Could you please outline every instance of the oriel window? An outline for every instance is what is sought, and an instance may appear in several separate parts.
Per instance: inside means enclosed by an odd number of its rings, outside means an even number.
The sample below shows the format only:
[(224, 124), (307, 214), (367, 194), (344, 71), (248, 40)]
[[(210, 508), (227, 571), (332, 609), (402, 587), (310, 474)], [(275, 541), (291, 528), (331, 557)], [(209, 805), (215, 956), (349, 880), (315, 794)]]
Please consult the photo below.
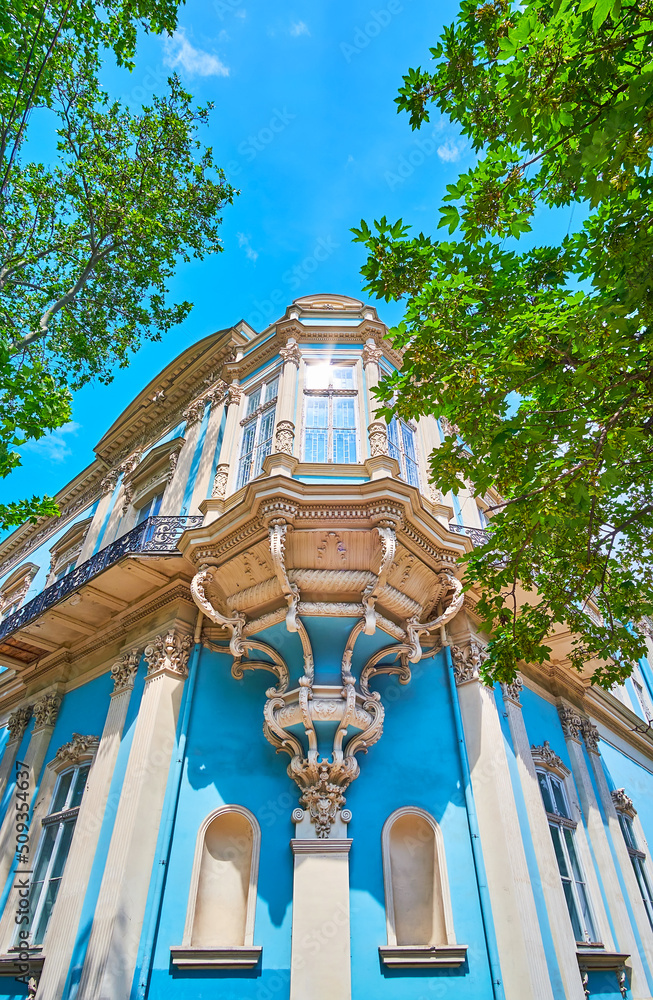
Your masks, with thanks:
[(357, 463), (357, 423), (356, 418), (357, 396), (354, 367), (350, 365), (327, 363), (307, 365), (305, 397), (304, 446), (304, 461), (326, 463)]
[(241, 421), (243, 432), (238, 472), (237, 489), (239, 489), (252, 479), (261, 474), (264, 460), (271, 452), (275, 421), (276, 401), (278, 396), (279, 378), (278, 373), (248, 394), (245, 418)]

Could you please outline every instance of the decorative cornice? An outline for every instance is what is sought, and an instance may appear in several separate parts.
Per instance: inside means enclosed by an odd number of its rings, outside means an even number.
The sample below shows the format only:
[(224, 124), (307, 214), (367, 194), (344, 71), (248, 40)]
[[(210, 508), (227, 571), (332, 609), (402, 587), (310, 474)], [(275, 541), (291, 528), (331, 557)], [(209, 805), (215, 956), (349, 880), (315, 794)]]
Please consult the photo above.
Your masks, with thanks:
[(152, 642), (145, 647), (144, 657), (148, 665), (147, 679), (166, 671), (183, 678), (187, 677), (187, 665), (192, 645), (192, 636), (172, 630), (167, 633), (157, 635)]
[(625, 788), (621, 788), (612, 791), (611, 796), (616, 810), (632, 817), (634, 817), (637, 813), (632, 800), (625, 792)]
[(549, 741), (544, 741), (542, 746), (531, 745), (531, 752), (533, 759), (535, 765), (544, 767), (551, 770), (559, 776), (564, 778), (571, 773), (562, 760), (550, 747)]
[(464, 648), (457, 645), (451, 645), (451, 653), (454, 669), (455, 683), (459, 686), (474, 681), (478, 681), (480, 676), (480, 669), (483, 663), (488, 659), (488, 655), (484, 647), (478, 642), (472, 639)]
[(501, 686), (504, 698), (521, 708), (520, 696), (523, 689), (523, 680), (518, 674), (510, 684), (501, 683)]
[(573, 709), (567, 706), (560, 706), (558, 710), (562, 728), (565, 738), (580, 742), (580, 732), (582, 724), (582, 719)]
[(140, 660), (140, 656), (137, 650), (132, 650), (122, 654), (121, 658), (115, 663), (111, 669), (111, 675), (114, 685), (112, 694), (118, 694), (127, 689), (131, 690), (134, 686), (134, 682)]
[(61, 703), (61, 699), (59, 695), (55, 693), (51, 693), (44, 696), (34, 704), (33, 713), (35, 721), (34, 726), (34, 732), (46, 726), (54, 726)]
[(580, 729), (588, 751), (589, 751), (598, 755), (600, 752), (598, 748), (600, 737), (597, 727), (588, 719), (582, 719)]
[(33, 707), (29, 705), (17, 709), (9, 716), (6, 727), (10, 734), (9, 741), (16, 741), (22, 738), (32, 716)]
[(96, 752), (99, 744), (99, 738), (95, 736), (84, 736), (78, 733), (73, 733), (73, 737), (71, 741), (61, 746), (57, 752), (53, 761), (53, 767), (57, 770), (61, 770), (66, 767), (73, 766), (92, 759)]

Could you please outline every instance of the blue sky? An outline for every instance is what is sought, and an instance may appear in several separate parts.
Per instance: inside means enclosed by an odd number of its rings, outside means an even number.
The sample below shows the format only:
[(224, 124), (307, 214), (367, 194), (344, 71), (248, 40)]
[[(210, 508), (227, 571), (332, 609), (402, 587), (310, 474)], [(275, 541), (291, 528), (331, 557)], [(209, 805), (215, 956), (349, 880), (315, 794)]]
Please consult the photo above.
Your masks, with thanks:
[[(53, 493), (92, 460), (92, 447), (134, 396), (163, 367), (193, 341), (244, 318), (258, 330), (277, 317), (294, 297), (321, 290), (360, 296), (364, 248), (351, 242), (350, 228), (363, 219), (402, 217), (420, 230), (435, 232), (443, 189), (470, 163), (471, 154), (450, 122), (440, 118), (413, 134), (406, 114), (397, 115), (394, 99), (408, 67), (424, 65), (443, 25), (455, 19), (458, 3), (397, 0), (371, 5), (368, 0), (265, 3), (261, 0), (192, 0), (180, 9), (178, 32), (174, 38), (143, 37), (133, 73), (107, 67), (104, 81), (109, 91), (135, 109), (163, 88), (172, 67), (200, 103), (215, 102), (211, 123), (202, 136), (241, 194), (223, 214), (224, 253), (181, 267), (171, 287), (176, 298), (192, 300), (194, 308), (188, 320), (158, 344), (147, 344), (109, 386), (92, 384), (75, 395), (73, 423), (23, 450), (23, 467), (0, 484), (0, 500), (34, 493)], [(401, 317), (400, 305), (377, 303), (381, 318), (391, 325)]]

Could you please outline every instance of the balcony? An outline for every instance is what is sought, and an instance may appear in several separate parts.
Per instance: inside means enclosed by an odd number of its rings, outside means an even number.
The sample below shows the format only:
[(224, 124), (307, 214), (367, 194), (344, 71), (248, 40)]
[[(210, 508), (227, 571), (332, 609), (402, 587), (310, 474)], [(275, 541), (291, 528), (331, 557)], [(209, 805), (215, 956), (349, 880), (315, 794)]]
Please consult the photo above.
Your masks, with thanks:
[(71, 595), (82, 586), (115, 564), (125, 555), (181, 556), (176, 544), (185, 530), (200, 526), (203, 522), (203, 516), (155, 516), (147, 519), (127, 533), (108, 545), (65, 576), (47, 588), (13, 614), (0, 623), (0, 641), (34, 620), (45, 612)]
[(489, 532), (485, 529), (460, 525), (456, 523), (449, 523), (448, 527), (450, 532), (462, 535), (469, 537), (475, 547), (484, 545), (488, 542), (490, 537)]

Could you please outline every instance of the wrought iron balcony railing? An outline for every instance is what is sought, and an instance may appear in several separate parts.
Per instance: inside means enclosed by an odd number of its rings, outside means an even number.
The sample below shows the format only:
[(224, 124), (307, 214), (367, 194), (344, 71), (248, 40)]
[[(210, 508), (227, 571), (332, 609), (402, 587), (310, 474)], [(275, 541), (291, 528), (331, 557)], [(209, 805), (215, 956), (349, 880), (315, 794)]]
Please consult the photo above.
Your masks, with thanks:
[(484, 529), (466, 526), (455, 523), (449, 523), (449, 531), (469, 537), (474, 546), (480, 546), (485, 544), (489, 538), (489, 533)]
[(16, 612), (0, 622), (0, 640), (34, 619), (45, 611), (73, 593), (81, 586), (128, 554), (150, 554), (172, 556), (178, 555), (177, 542), (186, 529), (200, 526), (203, 521), (203, 516), (155, 516), (146, 519), (130, 531), (101, 550), (65, 576), (47, 588)]

